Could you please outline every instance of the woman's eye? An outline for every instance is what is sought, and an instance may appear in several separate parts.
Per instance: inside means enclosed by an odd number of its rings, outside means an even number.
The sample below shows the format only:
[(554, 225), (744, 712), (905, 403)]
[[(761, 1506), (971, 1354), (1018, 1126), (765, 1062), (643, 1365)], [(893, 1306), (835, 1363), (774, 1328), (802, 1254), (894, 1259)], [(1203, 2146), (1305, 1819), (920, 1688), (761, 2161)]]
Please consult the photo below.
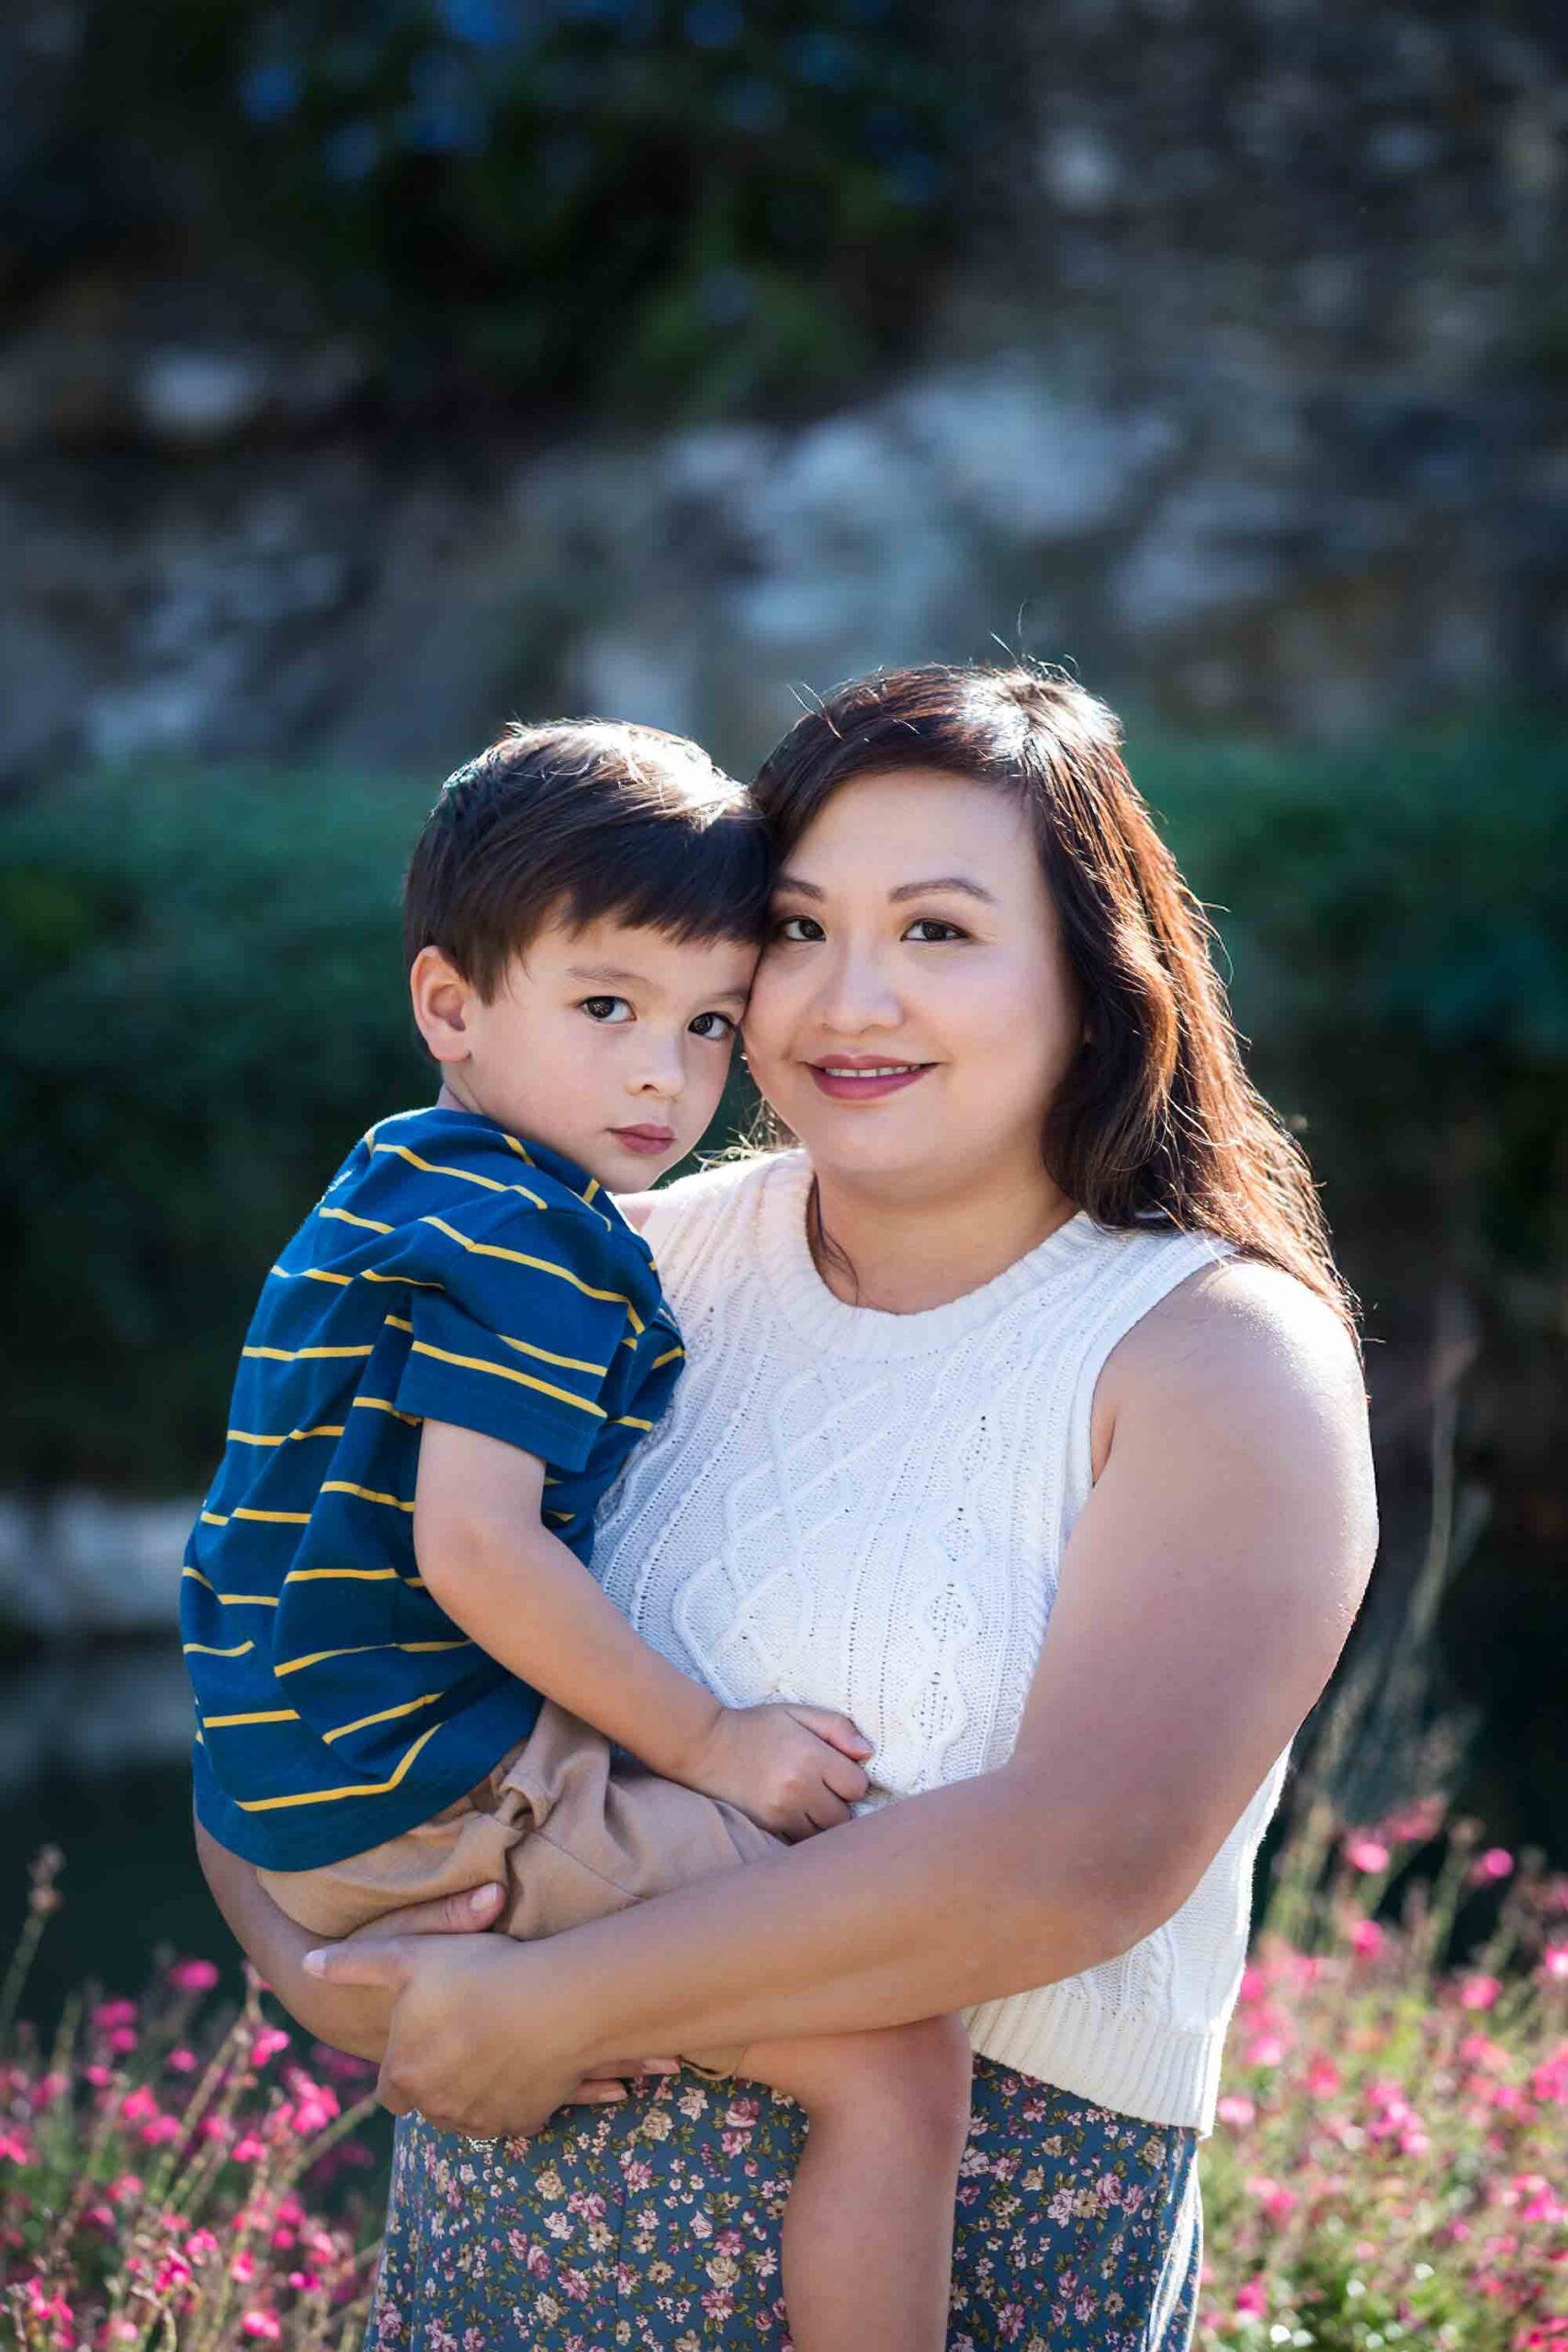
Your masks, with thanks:
[(807, 916), (782, 918), (775, 926), (775, 937), (789, 944), (807, 944), (821, 940), (826, 936), (822, 926), (817, 919)]
[(632, 1010), (626, 1000), (611, 996), (599, 996), (581, 1001), (581, 1009), (592, 1019), (601, 1023), (616, 1024), (632, 1018)]
[(915, 920), (904, 936), (917, 938), (917, 944), (938, 944), (967, 936), (960, 926), (939, 919), (922, 918)]
[(717, 1012), (700, 1013), (689, 1025), (692, 1033), (705, 1040), (725, 1042), (736, 1033), (737, 1023), (728, 1016)]

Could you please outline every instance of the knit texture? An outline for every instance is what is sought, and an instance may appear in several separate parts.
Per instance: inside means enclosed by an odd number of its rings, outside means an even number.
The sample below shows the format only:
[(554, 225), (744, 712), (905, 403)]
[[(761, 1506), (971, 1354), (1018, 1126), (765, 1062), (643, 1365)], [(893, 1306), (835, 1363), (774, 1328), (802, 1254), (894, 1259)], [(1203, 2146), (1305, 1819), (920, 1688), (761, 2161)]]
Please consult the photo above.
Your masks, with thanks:
[[(660, 1194), (645, 1232), (687, 1344), (687, 1366), (668, 1415), (632, 1455), (601, 1506), (594, 1573), (646, 1640), (732, 1705), (795, 1699), (844, 1710), (874, 1743), (875, 1784), (863, 1809), (1000, 1766), (1011, 1753), (1055, 1597), (1063, 1547), (1091, 1486), (1090, 1414), (1097, 1376), (1114, 1344), (1178, 1283), (1226, 1252), (1214, 1238), (1162, 1232), (1110, 1233), (1080, 1213), (987, 1284), (942, 1307), (907, 1316), (850, 1306), (818, 1275), (806, 1238), (807, 1163), (795, 1152), (707, 1170)], [(1244, 1967), (1253, 1860), (1285, 1777), (1286, 1748), (1189, 1900), (1168, 1922), (1111, 1963), (964, 2013), (980, 2053), (1107, 2108), (1153, 2121), (1212, 2129), (1224, 2039)]]

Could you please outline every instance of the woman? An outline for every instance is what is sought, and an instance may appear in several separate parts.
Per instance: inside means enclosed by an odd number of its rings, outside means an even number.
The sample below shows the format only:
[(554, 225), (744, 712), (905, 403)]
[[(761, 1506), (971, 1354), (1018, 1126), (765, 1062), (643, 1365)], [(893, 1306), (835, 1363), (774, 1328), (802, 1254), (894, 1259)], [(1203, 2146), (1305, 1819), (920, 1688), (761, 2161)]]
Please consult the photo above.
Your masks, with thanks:
[[(233, 1927), (293, 2010), (322, 2037), (384, 2058), (383, 2096), (404, 2115), (373, 2341), (419, 2346), (703, 2346), (784, 2340), (775, 2237), (797, 2126), (787, 2105), (676, 2075), (654, 2087), (621, 2080), (660, 2051), (965, 2012), (977, 2056), (954, 2251), (951, 2345), (1179, 2348), (1190, 2336), (1201, 2239), (1196, 2169), (1244, 1955), (1252, 1862), (1299, 1724), (1329, 1677), (1369, 1574), (1375, 1524), (1359, 1361), (1304, 1164), (1245, 1080), (1196, 910), (1125, 775), (1110, 715), (1074, 684), (1034, 673), (927, 667), (849, 685), (798, 722), (758, 780), (782, 859), (773, 930), (746, 1019), (752, 1074), (802, 1150), (711, 1170), (637, 1204), (691, 1351), (676, 1405), (607, 1503), (595, 1568), (643, 1634), (734, 1704), (793, 1696), (844, 1709), (875, 1745), (872, 1807), (774, 1859), (538, 1945), (461, 1934), (339, 1945), (312, 1982), (303, 1946), (239, 1865), (209, 1852), (209, 1875)], [(439, 2128), (533, 2133), (479, 2149)]]

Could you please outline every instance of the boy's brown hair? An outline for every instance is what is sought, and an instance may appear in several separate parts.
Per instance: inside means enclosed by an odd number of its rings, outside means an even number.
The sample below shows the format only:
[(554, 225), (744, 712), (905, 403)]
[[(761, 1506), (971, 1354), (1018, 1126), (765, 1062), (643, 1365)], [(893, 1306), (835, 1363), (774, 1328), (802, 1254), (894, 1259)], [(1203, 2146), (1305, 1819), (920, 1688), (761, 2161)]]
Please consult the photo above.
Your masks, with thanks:
[(646, 725), (589, 719), (514, 726), (448, 779), (415, 844), (404, 886), (404, 944), (410, 966), (426, 945), (435, 945), (488, 1001), (509, 964), (552, 918), (578, 927), (607, 916), (684, 940), (761, 940), (773, 874), (767, 830), (744, 787), (720, 771), (695, 743)]

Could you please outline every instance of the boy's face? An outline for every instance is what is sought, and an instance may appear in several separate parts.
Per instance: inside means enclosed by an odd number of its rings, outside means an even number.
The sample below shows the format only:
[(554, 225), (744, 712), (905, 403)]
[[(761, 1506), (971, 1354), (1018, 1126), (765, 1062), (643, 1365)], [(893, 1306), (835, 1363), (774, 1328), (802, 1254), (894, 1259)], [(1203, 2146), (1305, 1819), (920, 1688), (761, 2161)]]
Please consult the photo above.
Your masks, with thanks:
[(415, 1017), (455, 1102), (577, 1161), (612, 1193), (641, 1190), (695, 1147), (715, 1115), (759, 951), (744, 942), (676, 943), (664, 933), (604, 918), (577, 931), (548, 922), (513, 963), (487, 1004), (436, 948), (424, 948), (410, 974)]

